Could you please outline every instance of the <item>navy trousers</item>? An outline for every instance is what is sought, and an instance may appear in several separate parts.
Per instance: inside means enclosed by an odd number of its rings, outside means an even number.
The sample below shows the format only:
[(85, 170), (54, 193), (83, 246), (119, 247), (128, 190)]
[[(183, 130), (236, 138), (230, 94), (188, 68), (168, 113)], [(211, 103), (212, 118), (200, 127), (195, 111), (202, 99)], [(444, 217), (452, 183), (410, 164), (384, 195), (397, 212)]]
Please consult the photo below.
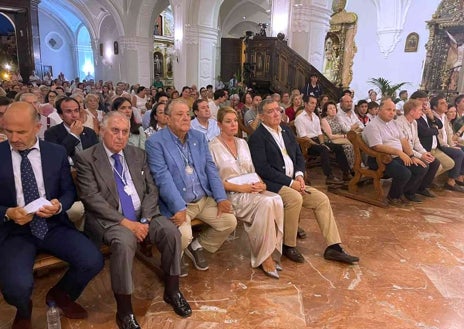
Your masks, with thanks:
[[(428, 165), (426, 168), (416, 165), (406, 166), (400, 158), (396, 156), (390, 163), (386, 165), (385, 174), (392, 179), (392, 181), (388, 196), (393, 199), (398, 199), (404, 194), (411, 195), (415, 194), (418, 190), (424, 177), (429, 169)], [(368, 166), (372, 169), (377, 169), (377, 164), (375, 158), (369, 157), (368, 160)]]
[(81, 232), (71, 227), (63, 225), (55, 225), (48, 232), (42, 241), (23, 229), (7, 237), (0, 246), (0, 289), (6, 301), (17, 308), (18, 315), (22, 317), (30, 317), (30, 302), (34, 283), (33, 272), (34, 259), (37, 253), (43, 251), (65, 261), (69, 264), (69, 268), (55, 287), (68, 293), (73, 300), (77, 299), (91, 279), (100, 272), (104, 265), (103, 256), (96, 246)]

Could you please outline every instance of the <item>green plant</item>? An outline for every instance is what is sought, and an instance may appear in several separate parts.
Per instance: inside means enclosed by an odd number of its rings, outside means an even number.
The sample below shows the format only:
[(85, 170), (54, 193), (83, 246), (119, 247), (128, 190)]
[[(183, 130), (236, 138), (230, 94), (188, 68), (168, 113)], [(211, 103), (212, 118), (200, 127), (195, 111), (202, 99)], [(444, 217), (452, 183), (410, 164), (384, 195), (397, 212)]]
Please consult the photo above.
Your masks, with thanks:
[(391, 97), (394, 99), (397, 95), (397, 91), (403, 86), (410, 83), (406, 82), (402, 82), (397, 84), (393, 84), (385, 78), (380, 77), (378, 78), (373, 78), (367, 82), (377, 87), (381, 93), (382, 97), (387, 97), (385, 96)]

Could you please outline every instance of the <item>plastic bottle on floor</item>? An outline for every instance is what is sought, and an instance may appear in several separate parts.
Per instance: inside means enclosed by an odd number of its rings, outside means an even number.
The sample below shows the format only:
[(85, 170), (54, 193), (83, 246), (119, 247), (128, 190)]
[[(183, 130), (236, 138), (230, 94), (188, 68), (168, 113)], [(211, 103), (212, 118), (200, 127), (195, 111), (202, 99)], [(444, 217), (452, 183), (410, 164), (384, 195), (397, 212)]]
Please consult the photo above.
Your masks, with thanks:
[(54, 302), (49, 302), (49, 307), (47, 311), (47, 321), (48, 329), (61, 329), (60, 313), (56, 306)]

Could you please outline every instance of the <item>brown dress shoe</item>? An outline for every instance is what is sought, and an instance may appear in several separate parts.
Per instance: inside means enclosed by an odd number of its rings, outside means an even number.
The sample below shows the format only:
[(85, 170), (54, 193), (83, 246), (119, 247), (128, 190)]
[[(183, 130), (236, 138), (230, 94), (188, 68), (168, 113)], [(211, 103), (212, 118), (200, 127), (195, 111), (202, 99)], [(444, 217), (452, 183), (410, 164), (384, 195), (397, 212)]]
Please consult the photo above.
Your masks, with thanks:
[(56, 305), (61, 311), (64, 316), (68, 318), (75, 319), (83, 319), (88, 317), (87, 311), (81, 306), (77, 303), (71, 299), (67, 293), (61, 290), (54, 287), (47, 293), (46, 298), (46, 303), (48, 304), (52, 301), (54, 301)]
[(329, 247), (325, 250), (324, 255), (325, 260), (330, 260), (344, 263), (351, 264), (359, 262), (359, 257), (350, 255), (346, 253), (342, 248), (341, 251), (333, 249)]
[(291, 247), (284, 245), (282, 251), (283, 255), (285, 256), (291, 260), (298, 263), (304, 263), (304, 258), (297, 248), (295, 247)]

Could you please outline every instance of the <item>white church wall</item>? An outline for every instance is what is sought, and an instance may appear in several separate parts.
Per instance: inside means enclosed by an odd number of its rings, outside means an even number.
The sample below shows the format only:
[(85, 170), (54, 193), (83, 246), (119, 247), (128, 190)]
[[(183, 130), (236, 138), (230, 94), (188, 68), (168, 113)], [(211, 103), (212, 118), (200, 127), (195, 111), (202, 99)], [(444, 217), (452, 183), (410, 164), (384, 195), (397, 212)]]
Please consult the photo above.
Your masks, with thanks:
[[(120, 58), (122, 55), (127, 56), (124, 52), (124, 47), (118, 39), (118, 33), (114, 19), (110, 16), (107, 16), (103, 21), (100, 27), (99, 38), (97, 42), (97, 50), (94, 55), (96, 64), (95, 69), (95, 79), (107, 81), (111, 80), (115, 82), (121, 80), (121, 79), (127, 81), (127, 73), (126, 68), (121, 66), (121, 62)], [(119, 48), (119, 54), (114, 54), (114, 42), (118, 40)], [(103, 44), (103, 56), (100, 56), (100, 44)]]
[[(431, 0), (425, 1), (413, 0), (408, 10), (403, 28), (399, 36), (399, 40), (391, 53), (386, 58), (380, 50), (377, 34), (377, 19), (393, 19), (386, 16), (377, 17), (376, 9), (372, 1), (349, 1), (346, 7), (346, 11), (358, 13), (358, 27), (355, 39), (357, 50), (353, 65), (353, 79), (350, 87), (356, 90), (356, 99), (367, 98), (367, 91), (374, 87), (366, 81), (372, 78), (382, 77), (394, 83), (409, 82), (404, 88), (411, 93), (419, 88), (422, 77), (423, 65), (426, 54), (425, 45), (428, 40), (429, 32), (426, 26), (426, 21), (431, 19), (432, 15), (437, 9), (440, 0)], [(419, 40), (417, 52), (403, 52), (407, 35), (412, 32), (419, 33)]]
[(75, 43), (70, 34), (72, 32), (53, 17), (39, 10), (39, 15), (40, 29), (39, 29), (41, 48), (41, 54), (42, 64), (52, 66), (53, 72), (53, 78), (56, 78), (61, 71), (68, 80), (74, 79), (77, 73), (76, 72), (75, 57), (73, 53), (73, 46)]

